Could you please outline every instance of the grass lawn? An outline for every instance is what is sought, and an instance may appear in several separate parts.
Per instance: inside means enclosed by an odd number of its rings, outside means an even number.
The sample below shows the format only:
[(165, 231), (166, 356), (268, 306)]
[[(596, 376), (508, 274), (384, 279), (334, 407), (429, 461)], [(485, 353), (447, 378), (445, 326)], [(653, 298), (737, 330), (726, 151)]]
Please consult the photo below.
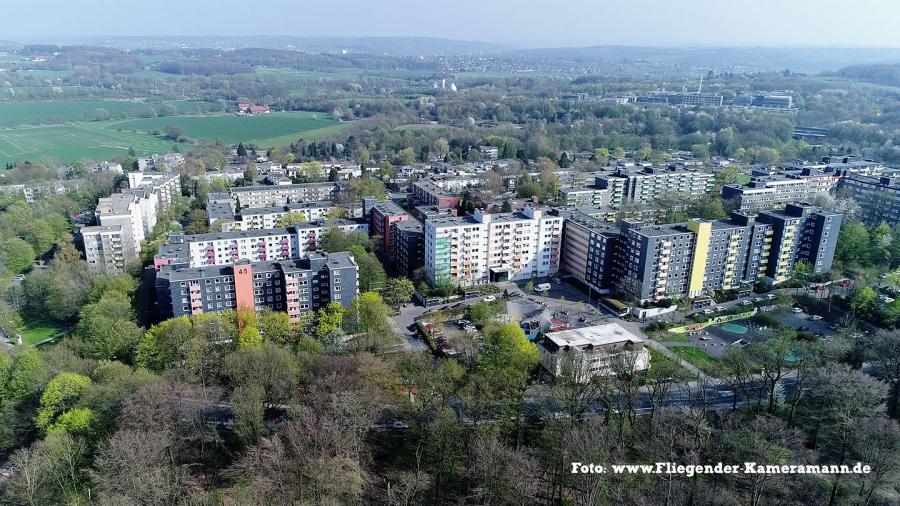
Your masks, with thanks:
[(688, 337), (684, 335), (671, 333), (666, 331), (658, 331), (654, 332), (651, 332), (646, 335), (659, 342), (674, 342), (689, 343), (690, 341)]
[(299, 139), (315, 140), (340, 131), (346, 124), (330, 119), (324, 113), (304, 112), (287, 112), (253, 116), (219, 115), (162, 117), (130, 120), (106, 125), (108, 130), (136, 131), (145, 133), (154, 130), (162, 130), (168, 126), (181, 127), (188, 138), (215, 140), (220, 138), (227, 144), (235, 144), (239, 142), (254, 143), (266, 148), (286, 145)]
[[(98, 100), (60, 100), (58, 101), (47, 101), (8, 103), (0, 103), (0, 125), (24, 125), (39, 122), (47, 122), (51, 118), (56, 123), (63, 121), (94, 121), (97, 117), (96, 112), (99, 108), (106, 110), (111, 118), (121, 118), (123, 113), (133, 117), (145, 112), (149, 112), (149, 108), (158, 109), (164, 104), (154, 104), (128, 101)], [(170, 103), (183, 113), (192, 108), (191, 102), (175, 102)]]
[(653, 347), (648, 346), (647, 349), (649, 350), (651, 358), (651, 368), (657, 368), (664, 363), (672, 364), (681, 370), (681, 374), (687, 379), (697, 379), (693, 374), (678, 363), (677, 363)]
[(708, 373), (712, 371), (717, 362), (717, 359), (701, 349), (693, 346), (680, 346), (669, 348), (672, 352), (689, 362), (703, 371)]
[(63, 329), (52, 324), (41, 322), (34, 322), (23, 326), (18, 329), (18, 333), (21, 334), (23, 340), (23, 344), (30, 346), (53, 336), (62, 331)]

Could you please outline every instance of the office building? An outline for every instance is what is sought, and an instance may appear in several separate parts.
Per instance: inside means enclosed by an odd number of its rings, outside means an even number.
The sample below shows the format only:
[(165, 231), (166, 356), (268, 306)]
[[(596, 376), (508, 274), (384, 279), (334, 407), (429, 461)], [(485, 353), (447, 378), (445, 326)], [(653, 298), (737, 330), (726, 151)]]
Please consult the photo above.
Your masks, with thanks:
[(528, 206), (522, 212), (489, 214), (478, 211), (473, 216), (459, 217), (435, 218), (424, 223), (425, 247), (425, 271), (428, 280), (433, 286), (448, 283), (465, 285), (542, 278), (558, 273), (559, 265), (563, 218)]
[(265, 309), (286, 312), (294, 323), (299, 322), (308, 314), (324, 307), (335, 301), (348, 308), (358, 294), (358, 267), (350, 252), (335, 253), (310, 253), (302, 259), (258, 262), (240, 262), (233, 265), (174, 269), (168, 265), (158, 272), (155, 280), (158, 309), (162, 317), (175, 317), (227, 310), (252, 309), (258, 311)]

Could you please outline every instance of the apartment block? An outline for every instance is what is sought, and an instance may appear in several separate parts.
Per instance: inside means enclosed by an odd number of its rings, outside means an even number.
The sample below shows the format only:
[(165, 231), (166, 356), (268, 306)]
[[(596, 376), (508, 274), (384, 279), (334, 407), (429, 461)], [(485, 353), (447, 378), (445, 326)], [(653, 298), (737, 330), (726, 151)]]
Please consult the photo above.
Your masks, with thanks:
[(568, 187), (559, 189), (559, 202), (566, 207), (603, 207), (609, 205), (609, 189), (594, 188), (590, 187)]
[(674, 168), (662, 168), (646, 167), (639, 170), (619, 169), (614, 173), (597, 177), (594, 187), (608, 191), (608, 206), (617, 207), (627, 203), (649, 204), (664, 197), (671, 197), (682, 196), (690, 198), (703, 196), (714, 188), (714, 174), (693, 170)]
[(90, 269), (94, 272), (114, 274), (123, 271), (126, 267), (126, 261), (122, 229), (122, 225), (111, 225), (109, 226), (92, 226), (80, 227), (77, 236), (78, 243), (85, 255), (85, 259)]
[(790, 178), (782, 176), (761, 176), (753, 178), (747, 185), (727, 185), (722, 187), (721, 194), (722, 198), (734, 200), (737, 210), (746, 213), (753, 213), (763, 210), (783, 206), (790, 202), (805, 201), (810, 195), (808, 180), (801, 178)]
[(341, 185), (331, 182), (313, 183), (282, 185), (263, 185), (231, 188), (229, 191), (237, 209), (248, 208), (258, 208), (289, 205), (287, 204), (334, 200), (340, 192)]
[(424, 228), (421, 222), (413, 219), (408, 220), (396, 221), (391, 224), (391, 233), (393, 248), (391, 259), (392, 266), (397, 273), (412, 279), (416, 270), (424, 266)]
[(761, 212), (755, 217), (735, 211), (729, 219), (712, 221), (696, 219), (680, 224), (646, 226), (635, 220), (625, 220), (618, 230), (597, 219), (578, 212), (566, 217), (563, 253), (562, 272), (597, 290), (613, 290), (625, 298), (638, 301), (653, 301), (668, 298), (695, 297), (712, 291), (736, 289), (766, 279), (779, 283), (787, 280), (798, 261), (808, 262), (816, 273), (827, 272), (831, 267), (842, 215), (804, 204), (791, 203), (783, 209)]
[(370, 232), (374, 235), (379, 235), (382, 239), (382, 248), (386, 258), (392, 258), (394, 245), (393, 240), (392, 226), (394, 223), (409, 220), (410, 218), (406, 211), (391, 201), (377, 202), (371, 209), (369, 213), (370, 221)]
[(547, 214), (541, 210), (529, 207), (520, 212), (512, 213), (486, 214), (480, 211), (471, 216), (450, 218), (437, 218), (424, 223), (425, 247), (425, 268), (428, 281), (434, 285), (448, 283), (470, 285), (492, 282), (511, 281), (546, 277), (558, 272), (561, 246), (563, 217)]
[(460, 199), (439, 186), (433, 182), (425, 180), (415, 182), (411, 185), (412, 193), (412, 198), (420, 205), (444, 207), (458, 207)]
[(158, 270), (164, 266), (172, 266), (178, 268), (226, 265), (244, 261), (257, 262), (296, 259), (316, 250), (327, 232), (332, 229), (338, 229), (348, 233), (359, 233), (368, 234), (368, 225), (359, 221), (345, 220), (326, 220), (299, 224), (286, 228), (276, 228), (261, 230), (237, 231), (189, 235), (172, 234), (168, 243), (161, 246), (154, 260), (154, 265)]
[(180, 174), (153, 172), (129, 172), (127, 175), (128, 178), (129, 188), (134, 189), (148, 188), (156, 194), (159, 204), (161, 211), (169, 210), (176, 196), (181, 196), (181, 189)]
[[(301, 216), (303, 220), (309, 222), (326, 219), (338, 209), (337, 205), (329, 201), (316, 202), (294, 203), (281, 206), (240, 209), (240, 213), (232, 216), (230, 220), (224, 219), (221, 223), (222, 231), (242, 231), (271, 229), (281, 226), (281, 220), (285, 215), (294, 214)], [(218, 219), (223, 219), (219, 215)]]
[(300, 259), (269, 262), (240, 262), (233, 265), (174, 269), (168, 265), (157, 273), (156, 284), (158, 309), (161, 317), (174, 317), (226, 310), (251, 309), (258, 310), (269, 309), (286, 312), (293, 323), (299, 322), (309, 313), (324, 307), (335, 301), (348, 308), (358, 294), (358, 267), (350, 252), (335, 253), (311, 253)]
[(887, 175), (879, 177), (871, 177), (853, 174), (844, 176), (839, 184), (840, 191), (850, 195), (859, 204), (864, 220), (870, 223), (876, 223), (885, 222), (892, 226), (900, 223), (900, 177)]
[(141, 250), (141, 243), (144, 239), (147, 230), (151, 230), (155, 224), (155, 212), (150, 216), (145, 216), (144, 212), (152, 207), (145, 200), (134, 194), (123, 194), (119, 193), (99, 200), (95, 213), (100, 226), (120, 226), (122, 234), (123, 255), (126, 263), (136, 260)]

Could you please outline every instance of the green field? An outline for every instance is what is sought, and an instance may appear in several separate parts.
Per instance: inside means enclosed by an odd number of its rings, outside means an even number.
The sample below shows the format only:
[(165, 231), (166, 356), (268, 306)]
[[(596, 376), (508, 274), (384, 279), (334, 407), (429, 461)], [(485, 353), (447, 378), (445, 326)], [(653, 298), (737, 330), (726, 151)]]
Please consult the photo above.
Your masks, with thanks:
[(670, 347), (669, 350), (690, 363), (707, 373), (710, 373), (714, 368), (718, 360), (703, 350), (692, 346), (679, 346), (677, 347)]
[(35, 322), (19, 328), (18, 333), (22, 336), (23, 344), (30, 346), (49, 338), (63, 331), (63, 329), (54, 325), (41, 322)]
[(173, 142), (167, 140), (150, 136), (144, 133), (119, 132), (111, 129), (107, 129), (108, 123), (101, 122), (79, 123), (81, 124), (21, 128), (0, 130), (0, 165), (8, 162), (51, 158), (66, 163), (82, 159), (99, 160), (127, 154), (129, 147), (134, 147), (137, 153), (145, 155), (172, 151)]
[(234, 144), (239, 142), (254, 143), (262, 147), (274, 147), (288, 144), (302, 138), (312, 141), (337, 132), (344, 126), (340, 122), (327, 118), (325, 114), (309, 112), (292, 112), (288, 113), (277, 113), (255, 116), (218, 115), (212, 116), (190, 116), (151, 118), (131, 120), (109, 124), (106, 129), (127, 131), (148, 132), (155, 130), (162, 130), (168, 126), (181, 127), (188, 138), (213, 140), (220, 139), (227, 144)]
[(86, 101), (72, 100), (50, 101), (15, 103), (0, 103), (0, 125), (14, 125), (31, 124), (50, 120), (54, 122), (67, 121), (90, 121), (95, 119), (97, 109), (104, 109), (109, 112), (110, 117), (119, 117), (123, 114), (136, 115), (146, 111), (151, 107), (157, 108), (163, 104), (149, 104), (137, 102), (88, 100)]
[[(51, 158), (67, 164), (80, 159), (99, 160), (127, 154), (129, 147), (133, 147), (139, 155), (146, 155), (170, 152), (175, 143), (162, 137), (148, 134), (153, 130), (162, 130), (171, 125), (181, 127), (188, 138), (213, 140), (220, 139), (229, 144), (240, 142), (253, 143), (266, 148), (287, 145), (301, 138), (313, 140), (338, 132), (346, 125), (330, 119), (321, 113), (297, 112), (293, 113), (276, 113), (252, 117), (243, 117), (231, 115), (205, 116), (177, 116), (101, 122), (86, 122), (62, 125), (28, 126), (11, 129), (0, 129), (0, 163)], [(190, 145), (179, 145), (180, 150), (190, 150)]]

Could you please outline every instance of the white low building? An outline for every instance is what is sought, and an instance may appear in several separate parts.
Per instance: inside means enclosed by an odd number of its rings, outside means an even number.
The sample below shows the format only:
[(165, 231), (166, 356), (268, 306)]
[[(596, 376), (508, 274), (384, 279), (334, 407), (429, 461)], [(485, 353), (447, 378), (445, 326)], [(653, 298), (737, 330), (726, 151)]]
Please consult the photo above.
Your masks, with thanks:
[(600, 325), (548, 333), (544, 337), (537, 345), (543, 367), (555, 377), (567, 374), (574, 369), (580, 381), (586, 381), (596, 375), (607, 376), (630, 370), (634, 372), (650, 369), (650, 354), (644, 343), (644, 339), (633, 334), (616, 323)]

